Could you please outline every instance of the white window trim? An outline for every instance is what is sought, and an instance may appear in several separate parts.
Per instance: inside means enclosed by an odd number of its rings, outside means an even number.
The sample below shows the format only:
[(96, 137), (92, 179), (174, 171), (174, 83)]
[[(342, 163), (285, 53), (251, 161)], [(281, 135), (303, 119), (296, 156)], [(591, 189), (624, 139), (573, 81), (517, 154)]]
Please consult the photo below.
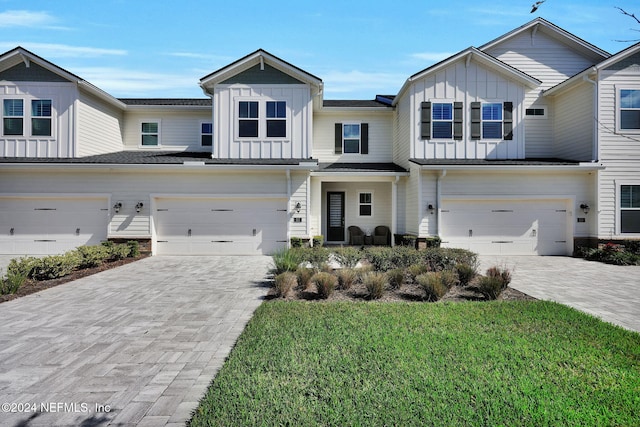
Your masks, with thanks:
[[(358, 190), (357, 194), (357, 218), (360, 218), (373, 219), (375, 215), (374, 214), (374, 191), (372, 190)], [(370, 205), (371, 207), (371, 215), (360, 215), (360, 209), (361, 205)], [(369, 204), (360, 202), (360, 195), (363, 194), (370, 194), (371, 196), (371, 203)]]
[[(291, 99), (287, 97), (234, 97), (234, 128), (233, 132), (235, 141), (276, 141), (289, 142), (291, 139), (292, 124), (291, 115)], [(280, 101), (286, 103), (286, 116), (284, 120), (286, 120), (286, 137), (267, 137), (267, 110), (266, 103), (269, 101), (276, 102)], [(258, 131), (258, 137), (239, 137), (239, 106), (240, 102), (258, 102)]]
[[(526, 108), (525, 108), (525, 118), (528, 120), (547, 120), (548, 118), (548, 107), (546, 106), (530, 106)], [(528, 109), (534, 109), (543, 110), (543, 114), (542, 116), (534, 115), (528, 115), (526, 114), (526, 110), (530, 110)]]
[[(342, 156), (352, 157), (356, 157), (361, 158), (362, 154), (362, 124), (365, 122), (359, 121), (349, 121), (342, 123)], [(348, 125), (359, 125), (359, 136), (358, 153), (345, 153), (345, 146), (344, 127)]]
[(621, 111), (622, 109), (620, 105), (621, 97), (621, 90), (636, 90), (640, 91), (640, 86), (636, 85), (615, 85), (615, 124), (616, 132), (622, 134), (640, 134), (640, 129), (621, 129)]
[(615, 181), (615, 189), (616, 193), (615, 202), (615, 216), (616, 220), (615, 224), (616, 236), (627, 238), (640, 237), (640, 233), (623, 233), (621, 229), (621, 213), (622, 209), (621, 204), (621, 187), (624, 185), (640, 186), (640, 181)]
[[(480, 124), (481, 140), (486, 141), (504, 141), (504, 100), (481, 100), (480, 103)], [(501, 108), (501, 116), (502, 116), (500, 120), (484, 120), (482, 116), (483, 108), (485, 104), (500, 104)], [(499, 122), (501, 126), (501, 133), (500, 137), (496, 138), (486, 138), (484, 135), (484, 123), (497, 123)]]
[[(57, 118), (54, 99), (45, 97), (15, 96), (8, 95), (0, 98), (0, 115), (2, 119), (0, 122), (0, 137), (3, 138), (25, 139), (32, 140), (55, 140), (57, 132)], [(23, 131), (22, 135), (4, 135), (4, 99), (18, 99), (23, 101), (23, 114), (21, 117), (23, 121)], [(51, 135), (33, 135), (32, 126), (32, 118), (49, 118), (51, 121)], [(32, 116), (32, 100), (46, 100), (51, 101), (51, 116)]]
[[(162, 124), (161, 119), (156, 119), (150, 118), (148, 119), (141, 119), (138, 124), (138, 144), (139, 148), (148, 149), (154, 149), (162, 147)], [(158, 145), (142, 145), (142, 123), (158, 123)]]
[[(456, 101), (453, 99), (446, 98), (444, 99), (441, 98), (439, 99), (430, 99), (427, 101), (431, 102), (431, 119), (430, 117), (431, 123), (431, 140), (442, 141), (454, 141), (454, 120), (455, 110), (454, 105)], [(433, 107), (435, 103), (440, 104), (451, 104), (452, 111), (451, 126), (451, 138), (438, 138), (434, 137), (434, 131), (433, 127), (434, 123), (433, 114)], [(443, 122), (443, 120), (438, 120), (439, 122)]]
[[(208, 120), (203, 120), (199, 122), (199, 147), (204, 148), (208, 148), (213, 147), (213, 122)], [(202, 136), (205, 135), (210, 135), (207, 133), (203, 133), (202, 130), (202, 125), (206, 123), (207, 124), (211, 124), (212, 131), (211, 134), (212, 144), (209, 146), (202, 145)]]
[[(29, 129), (29, 133), (32, 138), (41, 139), (52, 139), (54, 136), (54, 104), (53, 99), (49, 98), (33, 98), (29, 100)], [(50, 119), (50, 125), (51, 135), (33, 135), (33, 119)], [(51, 116), (34, 116), (32, 109), (32, 101), (50, 101), (51, 105)]]

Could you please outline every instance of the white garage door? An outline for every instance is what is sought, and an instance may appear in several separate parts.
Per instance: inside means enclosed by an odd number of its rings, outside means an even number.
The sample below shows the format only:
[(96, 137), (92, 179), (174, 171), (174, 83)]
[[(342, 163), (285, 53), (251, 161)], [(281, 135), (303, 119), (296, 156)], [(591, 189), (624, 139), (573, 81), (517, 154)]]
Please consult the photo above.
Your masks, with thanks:
[(286, 199), (229, 199), (207, 198), (157, 198), (154, 219), (156, 234), (156, 253), (162, 255), (245, 255), (270, 254), (287, 246), (287, 224)]
[(443, 200), (441, 215), (441, 234), (443, 246), (465, 248), (480, 254), (493, 255), (569, 255), (571, 247), (570, 241), (572, 237), (568, 235), (567, 200), (536, 200), (520, 201), (482, 200)]
[(0, 197), (0, 254), (15, 255), (40, 255), (61, 253), (82, 245), (91, 245), (98, 244), (107, 238), (108, 222), (107, 198), (36, 198)]

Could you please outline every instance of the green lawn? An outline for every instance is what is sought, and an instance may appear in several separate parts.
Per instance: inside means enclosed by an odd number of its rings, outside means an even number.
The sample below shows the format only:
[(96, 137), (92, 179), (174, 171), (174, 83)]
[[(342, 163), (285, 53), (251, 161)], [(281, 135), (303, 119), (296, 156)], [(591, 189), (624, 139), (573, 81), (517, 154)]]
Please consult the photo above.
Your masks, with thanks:
[(258, 310), (197, 409), (190, 426), (301, 425), (332, 425), (537, 426), (640, 426), (640, 335), (605, 323), (563, 305), (547, 302), (413, 303), (319, 303), (274, 301), (263, 304)]

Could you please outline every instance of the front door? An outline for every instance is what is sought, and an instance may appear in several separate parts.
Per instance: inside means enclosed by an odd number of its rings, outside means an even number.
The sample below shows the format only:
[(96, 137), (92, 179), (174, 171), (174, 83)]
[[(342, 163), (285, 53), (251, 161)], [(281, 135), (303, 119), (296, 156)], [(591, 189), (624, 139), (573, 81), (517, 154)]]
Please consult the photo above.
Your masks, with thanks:
[(327, 192), (327, 242), (341, 242), (345, 240), (345, 226), (344, 228), (345, 220), (345, 192)]

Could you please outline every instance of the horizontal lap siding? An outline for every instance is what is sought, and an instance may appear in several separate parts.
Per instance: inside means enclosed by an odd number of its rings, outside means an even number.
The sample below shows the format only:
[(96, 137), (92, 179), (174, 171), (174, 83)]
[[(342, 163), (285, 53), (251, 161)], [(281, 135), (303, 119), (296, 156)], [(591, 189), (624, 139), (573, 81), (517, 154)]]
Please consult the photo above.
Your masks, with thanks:
[(79, 157), (101, 154), (123, 150), (123, 141), (122, 137), (123, 133), (123, 113), (114, 107), (108, 105), (92, 96), (85, 94), (81, 94), (78, 104), (78, 124), (77, 128), (78, 154)]
[(411, 149), (411, 122), (411, 101), (408, 95), (404, 95), (398, 103), (396, 109), (394, 116), (395, 125), (394, 126), (395, 133), (394, 138), (394, 145), (393, 150), (394, 162), (408, 169), (410, 164), (409, 160), (412, 156), (410, 149)]
[(555, 130), (556, 140), (554, 148), (554, 157), (582, 161), (588, 161), (592, 159), (593, 155), (594, 104), (594, 89), (592, 84), (585, 83), (555, 98)]
[[(307, 215), (309, 211), (307, 179), (309, 173), (291, 173), (291, 193), (290, 208), (291, 212), (290, 219), (290, 224), (291, 236), (298, 237), (308, 237), (307, 226)], [(300, 203), (301, 207), (298, 213), (295, 208), (296, 203)], [(294, 218), (299, 218), (302, 222), (295, 222)]]
[(125, 117), (124, 140), (126, 150), (135, 150), (140, 148), (141, 140), (141, 123), (147, 121), (160, 121), (160, 149), (187, 151), (211, 151), (211, 147), (201, 147), (201, 122), (211, 122), (211, 111), (206, 109), (199, 110), (169, 111), (148, 109), (144, 111), (128, 111)]

